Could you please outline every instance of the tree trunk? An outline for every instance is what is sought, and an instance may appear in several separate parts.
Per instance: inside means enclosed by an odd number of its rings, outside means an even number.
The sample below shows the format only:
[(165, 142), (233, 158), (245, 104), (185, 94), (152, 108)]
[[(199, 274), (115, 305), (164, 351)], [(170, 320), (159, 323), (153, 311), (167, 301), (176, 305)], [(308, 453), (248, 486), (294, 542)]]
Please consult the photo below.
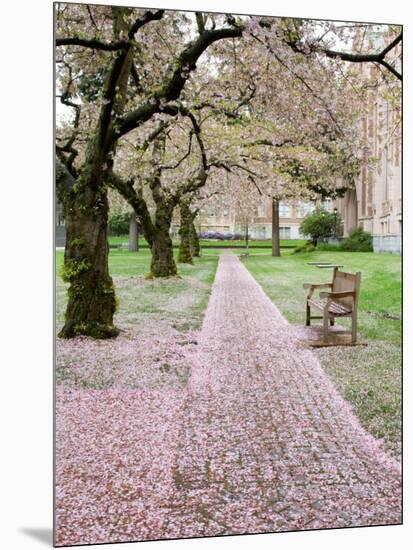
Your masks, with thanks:
[(62, 278), (70, 284), (64, 326), (58, 336), (69, 338), (79, 335), (85, 335), (97, 338), (105, 338), (117, 335), (119, 331), (113, 324), (113, 317), (116, 307), (114, 286), (108, 270), (108, 246), (107, 233), (108, 203), (106, 189), (101, 184), (102, 176), (99, 169), (86, 164), (78, 180), (71, 190), (65, 194), (64, 205), (66, 224), (66, 245)]
[(273, 197), (272, 202), (272, 257), (280, 257), (280, 235), (279, 212), (279, 200)]
[(152, 257), (151, 266), (151, 275), (154, 277), (168, 277), (177, 275), (177, 268), (174, 260), (172, 240), (169, 232), (172, 218), (173, 206), (168, 205), (163, 202), (157, 204), (155, 216), (155, 221), (151, 236), (148, 240), (151, 244)]
[(192, 220), (190, 227), (190, 231), (191, 251), (192, 257), (200, 257), (200, 244), (199, 240), (198, 233), (195, 226), (194, 220)]
[(182, 201), (180, 204), (180, 226), (179, 230), (180, 240), (180, 245), (178, 257), (178, 262), (182, 263), (186, 263), (193, 264), (191, 249), (191, 230), (192, 218), (191, 213), (188, 202)]
[(138, 226), (136, 215), (133, 211), (130, 215), (129, 228), (129, 238), (128, 249), (131, 253), (132, 252), (138, 251), (139, 247), (138, 240), (139, 239)]

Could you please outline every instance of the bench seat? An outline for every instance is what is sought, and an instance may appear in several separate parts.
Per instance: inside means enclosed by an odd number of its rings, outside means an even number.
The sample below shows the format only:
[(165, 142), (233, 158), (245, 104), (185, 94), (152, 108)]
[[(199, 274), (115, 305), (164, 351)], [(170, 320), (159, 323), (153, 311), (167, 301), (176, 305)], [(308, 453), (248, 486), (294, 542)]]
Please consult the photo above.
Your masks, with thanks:
[[(347, 316), (351, 314), (351, 309), (347, 308), (340, 304), (333, 301), (332, 300), (329, 304), (328, 312), (336, 317), (341, 316)], [(325, 300), (308, 299), (308, 304), (322, 311), (324, 310), (326, 304)]]

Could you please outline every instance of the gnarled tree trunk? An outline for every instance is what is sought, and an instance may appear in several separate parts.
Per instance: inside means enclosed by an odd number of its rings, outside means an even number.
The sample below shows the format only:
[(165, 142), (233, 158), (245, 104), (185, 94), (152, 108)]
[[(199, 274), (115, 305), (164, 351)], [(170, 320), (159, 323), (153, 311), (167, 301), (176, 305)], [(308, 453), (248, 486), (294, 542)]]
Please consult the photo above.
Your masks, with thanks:
[(152, 257), (151, 264), (151, 275), (154, 277), (168, 277), (177, 275), (177, 269), (173, 255), (173, 245), (170, 233), (171, 222), (172, 220), (173, 206), (166, 201), (162, 201), (157, 204), (155, 215), (155, 220), (151, 229), (151, 234), (147, 239), (151, 246)]
[(99, 165), (92, 166), (86, 164), (77, 181), (70, 190), (66, 189), (60, 196), (63, 202), (66, 221), (66, 243), (64, 263), (62, 274), (63, 279), (70, 283), (68, 291), (68, 302), (65, 317), (65, 323), (58, 336), (69, 338), (81, 334), (99, 338), (105, 338), (117, 335), (119, 331), (113, 324), (113, 317), (116, 307), (115, 292), (112, 280), (108, 271), (108, 249), (107, 234), (108, 202), (105, 188), (102, 184), (102, 175)]
[(180, 204), (180, 226), (179, 230), (180, 240), (180, 245), (178, 257), (178, 262), (182, 263), (186, 263), (193, 264), (192, 254), (191, 247), (191, 228), (193, 221), (193, 217), (189, 207), (189, 203), (183, 199)]
[(199, 240), (198, 233), (195, 226), (194, 220), (192, 220), (190, 228), (191, 251), (192, 257), (200, 257), (200, 244)]

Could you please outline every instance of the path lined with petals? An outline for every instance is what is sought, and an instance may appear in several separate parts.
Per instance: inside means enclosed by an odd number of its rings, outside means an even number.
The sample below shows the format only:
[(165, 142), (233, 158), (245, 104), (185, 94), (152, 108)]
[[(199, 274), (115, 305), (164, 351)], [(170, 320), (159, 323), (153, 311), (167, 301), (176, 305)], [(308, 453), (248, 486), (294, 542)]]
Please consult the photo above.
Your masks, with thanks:
[(177, 492), (170, 504), (174, 511), (169, 515), (164, 537), (195, 536), (400, 523), (401, 519), (400, 465), (384, 453), (377, 441), (366, 433), (321, 368), (315, 354), (301, 346), (292, 329), (235, 255), (222, 255), (202, 329), (197, 360), (193, 367), (174, 475)]
[(99, 389), (85, 389), (59, 385), (56, 396), (56, 500), (57, 545), (66, 545), (305, 529), (401, 523), (400, 466), (382, 451), (380, 445), (362, 429), (347, 403), (342, 399), (320, 366), (316, 355), (301, 345), (294, 331), (235, 255), (226, 254), (221, 256), (198, 344), (188, 347), (186, 361), (192, 360), (192, 373), (186, 386), (134, 387), (132, 374), (133, 354), (129, 358), (127, 375), (112, 374), (120, 379)]

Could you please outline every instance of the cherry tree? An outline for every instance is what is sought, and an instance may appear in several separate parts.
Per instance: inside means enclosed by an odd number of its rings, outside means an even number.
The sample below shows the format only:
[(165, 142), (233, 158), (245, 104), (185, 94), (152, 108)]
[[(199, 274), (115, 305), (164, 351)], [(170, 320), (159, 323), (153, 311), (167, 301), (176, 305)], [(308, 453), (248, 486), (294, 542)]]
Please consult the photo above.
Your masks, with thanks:
[(57, 29), (56, 46), (65, 63), (81, 69), (75, 87), (82, 83), (83, 67), (88, 67), (86, 82), (90, 85), (92, 75), (96, 98), (94, 103), (96, 118), (90, 129), (83, 158), (75, 169), (71, 143), (65, 143), (60, 157), (69, 157), (67, 168), (77, 182), (69, 189), (62, 187), (60, 195), (66, 219), (67, 239), (64, 274), (70, 284), (65, 324), (59, 336), (70, 337), (81, 334), (102, 338), (116, 335), (119, 331), (112, 325), (115, 308), (115, 292), (108, 268), (107, 224), (108, 211), (107, 188), (107, 174), (111, 160), (115, 154), (117, 142), (121, 137), (150, 120), (156, 114), (162, 112), (167, 104), (179, 97), (198, 60), (208, 47), (220, 40), (241, 35), (241, 30), (226, 23), (226, 16), (215, 17), (208, 27), (202, 14), (196, 14), (197, 30), (195, 38), (185, 43), (185, 28), (191, 18), (178, 12), (155, 11), (116, 7), (57, 4), (56, 11)]

